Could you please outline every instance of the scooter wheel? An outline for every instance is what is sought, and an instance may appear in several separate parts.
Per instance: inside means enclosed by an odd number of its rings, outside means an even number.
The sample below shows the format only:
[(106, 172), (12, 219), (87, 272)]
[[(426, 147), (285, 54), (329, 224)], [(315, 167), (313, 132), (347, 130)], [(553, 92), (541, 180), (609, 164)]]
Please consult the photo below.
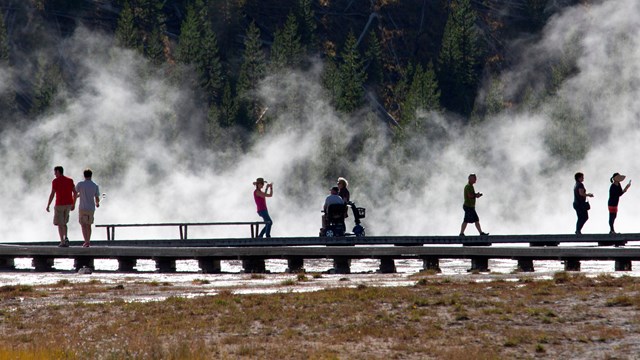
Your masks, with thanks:
[(326, 230), (325, 235), (327, 237), (334, 237), (334, 233), (333, 230)]

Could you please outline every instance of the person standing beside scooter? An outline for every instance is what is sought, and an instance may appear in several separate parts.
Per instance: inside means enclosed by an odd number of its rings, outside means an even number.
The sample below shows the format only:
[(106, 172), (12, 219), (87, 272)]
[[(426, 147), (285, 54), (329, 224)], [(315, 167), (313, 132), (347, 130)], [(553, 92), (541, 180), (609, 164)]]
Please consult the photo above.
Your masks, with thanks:
[(258, 178), (253, 184), (256, 188), (253, 193), (255, 202), (257, 207), (257, 211), (258, 215), (262, 217), (264, 222), (266, 223), (265, 226), (259, 234), (257, 238), (261, 238), (265, 236), (269, 239), (271, 236), (272, 220), (269, 215), (266, 203), (266, 197), (273, 197), (273, 183), (266, 184), (265, 192), (261, 190), (265, 186), (265, 182), (263, 178)]
[(343, 199), (344, 203), (349, 203), (350, 199), (350, 193), (347, 187), (348, 187), (348, 181), (343, 177), (339, 177), (337, 181), (337, 185), (339, 190), (338, 195)]

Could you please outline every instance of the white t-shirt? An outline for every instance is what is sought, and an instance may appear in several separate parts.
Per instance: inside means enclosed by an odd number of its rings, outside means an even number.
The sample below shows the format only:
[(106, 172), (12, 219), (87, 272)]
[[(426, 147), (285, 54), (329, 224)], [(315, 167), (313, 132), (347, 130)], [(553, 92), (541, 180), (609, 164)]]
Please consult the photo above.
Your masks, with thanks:
[(78, 182), (76, 186), (76, 190), (79, 194), (80, 203), (78, 209), (81, 210), (91, 211), (95, 211), (95, 197), (99, 197), (99, 186), (89, 179), (85, 179), (84, 181)]
[(325, 208), (333, 204), (344, 204), (344, 200), (339, 195), (335, 195), (331, 194), (325, 199)]

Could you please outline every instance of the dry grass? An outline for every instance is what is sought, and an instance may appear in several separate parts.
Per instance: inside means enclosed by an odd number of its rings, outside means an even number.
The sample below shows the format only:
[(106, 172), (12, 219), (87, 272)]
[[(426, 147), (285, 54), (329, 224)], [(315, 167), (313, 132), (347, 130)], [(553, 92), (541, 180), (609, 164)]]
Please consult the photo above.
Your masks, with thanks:
[[(218, 295), (193, 298), (171, 297), (164, 301), (140, 303), (118, 300), (121, 295), (145, 288), (172, 288), (168, 283), (139, 283), (135, 289), (92, 282), (81, 284), (58, 284), (46, 287), (0, 287), (0, 359), (206, 359), (267, 358), (298, 359), (469, 359), (540, 358), (626, 358), (640, 351), (637, 341), (640, 331), (640, 280), (629, 277), (616, 278), (609, 276), (589, 278), (579, 274), (558, 273), (552, 280), (540, 281), (525, 278), (519, 282), (494, 281), (481, 283), (446, 279), (424, 273), (417, 277), (415, 286), (388, 288), (361, 286), (308, 293), (288, 293), (269, 295), (236, 295), (229, 291), (221, 291)], [(83, 299), (98, 292), (108, 293), (114, 301), (96, 304), (85, 303)], [(301, 281), (313, 281), (315, 277), (298, 276), (280, 285), (287, 287)], [(43, 297), (59, 299), (59, 304), (37, 302)]]

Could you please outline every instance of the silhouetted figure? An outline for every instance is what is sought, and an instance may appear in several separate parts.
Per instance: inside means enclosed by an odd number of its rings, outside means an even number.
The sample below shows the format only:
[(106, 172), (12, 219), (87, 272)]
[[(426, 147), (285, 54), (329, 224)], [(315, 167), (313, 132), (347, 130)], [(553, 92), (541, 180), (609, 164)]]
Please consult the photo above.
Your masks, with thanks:
[(619, 199), (629, 188), (631, 184), (630, 180), (623, 189), (621, 183), (627, 177), (616, 172), (612, 176), (610, 180), (611, 184), (609, 191), (609, 198), (608, 202), (609, 218), (610, 234), (616, 234), (614, 227), (614, 223), (617, 216)]
[(464, 219), (462, 223), (460, 232), (459, 236), (465, 236), (464, 233), (468, 223), (474, 223), (480, 235), (483, 236), (490, 235), (482, 231), (478, 216), (475, 209), (476, 199), (481, 197), (483, 194), (475, 191), (474, 186), (477, 180), (477, 176), (474, 174), (470, 174), (468, 177), (468, 183), (464, 189), (464, 200), (463, 209), (465, 214)]
[(576, 230), (575, 233), (579, 236), (583, 227), (589, 217), (588, 214), (588, 210), (590, 209), (590, 205), (587, 201), (587, 197), (593, 197), (593, 194), (587, 193), (583, 183), (584, 179), (584, 174), (578, 171), (574, 176), (576, 183), (574, 187), (574, 199), (573, 206), (576, 212), (577, 216)]
[(92, 169), (85, 169), (83, 173), (84, 179), (76, 185), (76, 189), (77, 195), (80, 200), (78, 207), (79, 217), (79, 223), (80, 223), (84, 240), (83, 247), (89, 247), (91, 238), (92, 230), (91, 226), (94, 222), (94, 214), (97, 207), (99, 207), (100, 199), (99, 186), (92, 181)]
[(266, 197), (273, 197), (273, 183), (266, 184), (266, 188), (263, 193), (262, 189), (265, 185), (265, 182), (263, 178), (259, 178), (252, 184), (256, 186), (256, 188), (254, 191), (254, 199), (257, 207), (257, 211), (258, 215), (262, 217), (264, 222), (266, 223), (265, 226), (259, 234), (258, 238), (265, 236), (269, 239), (271, 236), (272, 220), (269, 215), (267, 208), (266, 201)]
[(338, 194), (344, 201), (344, 203), (348, 203), (350, 200), (350, 193), (347, 187), (348, 187), (348, 181), (343, 177), (339, 177), (337, 182), (338, 190), (339, 188)]
[(54, 215), (53, 224), (57, 226), (60, 239), (60, 247), (69, 247), (68, 232), (67, 222), (68, 223), (70, 211), (73, 211), (75, 207), (75, 201), (77, 194), (73, 180), (63, 175), (64, 171), (63, 166), (56, 166), (54, 169), (55, 178), (52, 182), (52, 187), (47, 206), (45, 211), (49, 212), (51, 203), (55, 195), (56, 201), (54, 207)]

